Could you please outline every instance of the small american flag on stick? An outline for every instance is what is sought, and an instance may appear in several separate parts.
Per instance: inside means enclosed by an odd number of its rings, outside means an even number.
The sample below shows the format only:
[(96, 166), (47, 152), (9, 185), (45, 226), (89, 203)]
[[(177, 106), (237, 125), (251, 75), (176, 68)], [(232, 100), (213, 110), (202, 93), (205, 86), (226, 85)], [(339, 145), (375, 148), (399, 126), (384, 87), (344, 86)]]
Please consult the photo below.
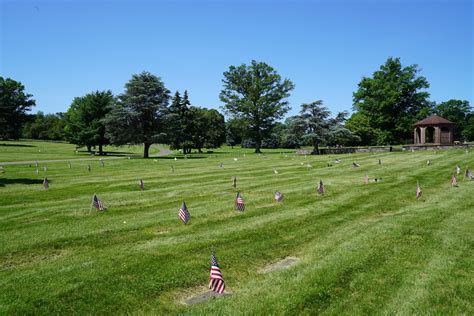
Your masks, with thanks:
[(451, 186), (454, 187), (458, 187), (457, 179), (455, 175), (453, 174), (451, 181)]
[(44, 189), (49, 189), (49, 182), (47, 178), (45, 178), (43, 182), (43, 185)]
[(238, 191), (235, 201), (235, 209), (238, 211), (243, 212), (245, 209), (245, 205), (244, 201), (239, 192)]
[(416, 195), (416, 199), (419, 199), (422, 195), (422, 191), (421, 187), (420, 187), (418, 182), (417, 181)]
[(214, 292), (220, 294), (224, 292), (225, 287), (225, 283), (218, 263), (216, 258), (214, 254), (212, 254), (211, 259), (211, 265), (210, 278), (209, 289)]
[(320, 180), (317, 190), (318, 193), (320, 194), (324, 194), (325, 192), (325, 190), (322, 180)]
[(99, 200), (95, 193), (92, 199), (92, 206), (97, 209), (101, 211), (105, 210), (107, 209), (101, 200)]
[(365, 184), (368, 184), (369, 183), (369, 179), (368, 174), (365, 174), (364, 181)]
[(233, 186), (234, 190), (236, 188), (236, 184), (237, 180), (235, 175), (233, 178)]
[(281, 202), (283, 199), (283, 194), (281, 192), (277, 191), (276, 193), (275, 191), (275, 197), (274, 197), (277, 202)]
[(142, 191), (146, 189), (145, 188), (144, 183), (142, 179), (140, 179), (139, 182), (139, 186)]
[(183, 221), (184, 224), (187, 224), (188, 223), (190, 219), (190, 215), (187, 208), (186, 203), (183, 201), (181, 208), (179, 210), (178, 214), (179, 218)]
[(468, 180), (473, 180), (474, 178), (472, 174), (469, 169), (466, 169), (465, 174), (464, 174), (466, 178), (470, 179)]

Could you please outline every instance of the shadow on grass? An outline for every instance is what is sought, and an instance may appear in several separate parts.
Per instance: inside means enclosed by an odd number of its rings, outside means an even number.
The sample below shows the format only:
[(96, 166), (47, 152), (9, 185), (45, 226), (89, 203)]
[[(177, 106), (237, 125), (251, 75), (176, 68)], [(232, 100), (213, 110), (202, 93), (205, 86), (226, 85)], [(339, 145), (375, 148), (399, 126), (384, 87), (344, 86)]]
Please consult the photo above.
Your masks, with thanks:
[(144, 158), (140, 157), (140, 158), (145, 159), (170, 160), (174, 160), (175, 157), (179, 160), (184, 160), (189, 159), (187, 160), (195, 159), (199, 159), (208, 158), (205, 156), (188, 156), (187, 158), (183, 158), (185, 157), (181, 155), (178, 156), (152, 156), (148, 158)]
[(108, 152), (104, 151), (102, 156), (99, 155), (98, 152), (92, 152), (92, 153), (85, 151), (79, 151), (77, 152), (86, 156), (95, 157), (117, 157), (130, 156), (134, 156), (139, 155), (138, 153), (130, 152)]
[(33, 145), (19, 144), (12, 144), (0, 143), (0, 146), (9, 147), (38, 147)]
[[(23, 178), (9, 179), (0, 177), (0, 187), (3, 187), (7, 185), (16, 184), (30, 184), (28, 185), (35, 184), (41, 184), (43, 183), (43, 179), (39, 179)], [(49, 183), (53, 182), (52, 181), (48, 179)]]

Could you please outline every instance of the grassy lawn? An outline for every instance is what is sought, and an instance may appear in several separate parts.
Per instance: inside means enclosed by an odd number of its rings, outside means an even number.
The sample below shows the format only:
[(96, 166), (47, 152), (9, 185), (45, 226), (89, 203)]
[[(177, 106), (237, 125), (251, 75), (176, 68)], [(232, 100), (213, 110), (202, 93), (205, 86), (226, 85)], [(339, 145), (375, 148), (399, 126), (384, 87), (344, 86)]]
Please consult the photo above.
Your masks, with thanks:
[[(67, 163), (47, 163), (37, 176), (33, 165), (8, 165), (0, 178), (0, 314), (160, 314), (167, 313), (212, 314), (394, 314), (473, 314), (474, 272), (474, 183), (459, 178), (459, 188), (451, 188), (450, 181), (456, 165), (474, 170), (474, 153), (457, 150), (356, 154), (332, 156), (295, 156), (286, 150), (273, 150), (259, 156), (247, 150), (224, 147), (209, 154), (191, 155), (189, 159), (166, 157), (143, 159), (108, 160), (103, 168), (96, 162), (76, 161), (69, 170)], [(230, 295), (190, 306), (181, 303), (183, 299), (204, 290), (209, 280), (211, 247), (215, 250)], [(35, 147), (0, 147), (0, 161), (30, 160), (40, 148), (46, 148), (44, 155), (75, 157), (73, 145), (34, 142)], [(299, 263), (287, 269), (260, 275), (257, 270), (288, 256), (300, 257)], [(233, 203), (236, 192), (232, 187), (232, 178), (237, 175), (237, 187), (246, 202), (245, 213), (236, 213)], [(188, 225), (183, 225), (176, 216), (182, 200), (186, 201), (192, 219)], [(90, 211), (90, 201), (94, 192), (108, 206), (105, 212)], [(316, 186), (321, 178), (328, 192), (323, 196), (316, 195)], [(277, 189), (286, 195), (282, 203), (274, 202), (273, 195)], [(417, 180), (424, 190), (421, 200), (414, 199)], [(364, 184), (365, 173), (371, 178), (382, 178), (381, 182)], [(40, 184), (46, 175), (50, 181), (50, 190), (44, 190)], [(144, 179), (146, 191), (140, 191), (137, 184), (140, 178)], [(327, 167), (337, 156), (343, 163)], [(361, 164), (360, 168), (351, 168), (353, 160)], [(92, 165), (92, 172), (87, 172), (87, 163)], [(425, 165), (429, 158), (433, 165)]]
[[(85, 147), (84, 147), (77, 150), (75, 145), (63, 142), (22, 141), (0, 141), (0, 162), (13, 161), (55, 160), (65, 159), (84, 158), (92, 157)], [(104, 146), (104, 151), (107, 152), (107, 156), (121, 156), (125, 157), (130, 156), (143, 156), (143, 146), (136, 145), (138, 146), (123, 146), (119, 147), (109, 146)], [(160, 151), (152, 147), (150, 150), (150, 154)], [(98, 147), (94, 150), (98, 153)]]

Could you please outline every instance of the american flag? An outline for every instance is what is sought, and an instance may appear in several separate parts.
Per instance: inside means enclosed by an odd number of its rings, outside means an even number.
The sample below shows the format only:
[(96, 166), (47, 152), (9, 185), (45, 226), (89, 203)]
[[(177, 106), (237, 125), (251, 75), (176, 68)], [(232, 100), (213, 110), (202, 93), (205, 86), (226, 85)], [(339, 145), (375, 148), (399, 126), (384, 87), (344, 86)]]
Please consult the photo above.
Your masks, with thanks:
[(102, 167), (104, 167), (104, 163), (103, 159), (100, 159), (100, 163)]
[(216, 258), (214, 254), (212, 254), (211, 259), (211, 265), (210, 278), (209, 289), (214, 292), (220, 294), (224, 292), (225, 287), (225, 283), (218, 263)]
[(320, 180), (319, 185), (317, 189), (317, 192), (320, 194), (324, 194), (325, 192), (325, 190), (322, 180)]
[(379, 166), (380, 165), (382, 164), (382, 163), (380, 158), (378, 161)]
[(451, 181), (451, 185), (452, 187), (456, 187), (458, 186), (456, 177), (457, 176), (453, 175)]
[(91, 167), (89, 163), (87, 168), (88, 170), (88, 172), (91, 172)]
[(94, 193), (92, 200), (92, 206), (101, 211), (106, 210), (106, 208), (102, 201), (98, 199), (98, 197)]
[(170, 168), (171, 166), (172, 173), (174, 173), (175, 169), (174, 171), (174, 166), (171, 165)]
[(35, 165), (37, 169), (38, 167), (38, 161), (35, 161)]
[(186, 203), (183, 201), (181, 208), (179, 210), (178, 214), (179, 218), (183, 221), (184, 224), (187, 224), (188, 223), (190, 219), (190, 215), (187, 208)]
[(49, 182), (47, 178), (45, 178), (43, 182), (43, 185), (44, 189), (48, 189), (49, 187)]
[(365, 174), (364, 181), (365, 184), (368, 184), (369, 183), (369, 179), (368, 174)]
[(235, 201), (235, 209), (241, 212), (245, 210), (245, 206), (244, 201), (239, 192), (238, 191)]
[(71, 168), (71, 163), (69, 161), (68, 166), (70, 170)]
[(139, 186), (142, 191), (145, 189), (144, 183), (142, 179), (140, 179), (139, 182)]
[(465, 177), (469, 179), (469, 180), (473, 180), (474, 178), (472, 174), (469, 169), (466, 169), (465, 173)]
[(277, 202), (281, 202), (283, 199), (283, 194), (281, 192), (277, 191), (276, 193), (275, 191), (275, 199)]
[(234, 190), (236, 188), (236, 184), (237, 180), (235, 175), (234, 177), (233, 180), (233, 184)]
[(224, 166), (222, 162), (220, 164), (220, 168), (223, 168)]
[(418, 199), (422, 196), (422, 192), (421, 187), (420, 187), (418, 182), (417, 181), (416, 195), (416, 199)]
[(460, 174), (461, 170), (461, 169), (457, 164), (456, 167), (456, 173), (459, 174)]

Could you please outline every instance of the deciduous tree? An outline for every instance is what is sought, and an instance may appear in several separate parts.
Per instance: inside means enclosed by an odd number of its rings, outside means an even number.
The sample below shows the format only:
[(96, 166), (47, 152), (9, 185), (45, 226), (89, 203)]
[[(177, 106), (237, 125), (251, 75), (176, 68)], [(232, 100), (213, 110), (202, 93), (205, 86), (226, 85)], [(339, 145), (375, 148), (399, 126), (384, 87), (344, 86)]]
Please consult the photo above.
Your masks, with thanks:
[(4, 78), (0, 76), (0, 138), (7, 139), (19, 139), (23, 123), (27, 120), (27, 113), (35, 104), (35, 100), (32, 99), (32, 95), (25, 92), (25, 88), (21, 83), (9, 78)]
[(287, 98), (294, 85), (289, 79), (283, 79), (272, 67), (265, 63), (253, 60), (250, 65), (230, 66), (228, 71), (224, 72), (223, 88), (220, 94), (220, 98), (224, 105), (225, 110), (232, 116), (241, 120), (245, 125), (248, 134), (255, 142), (255, 152), (259, 154), (263, 138), (270, 134), (274, 125), (277, 120), (282, 118), (289, 109)]
[(418, 76), (419, 70), (418, 65), (412, 65), (405, 67), (402, 66), (399, 58), (388, 58), (384, 65), (369, 78), (365, 76), (358, 85), (358, 90), (353, 95), (354, 109), (366, 117), (371, 128), (375, 130), (378, 138), (376, 141), (379, 144), (396, 143), (400, 143), (412, 138), (412, 125), (416, 120), (417, 114), (429, 105), (428, 99), (429, 93), (422, 90), (429, 87), (429, 83), (424, 76)]

